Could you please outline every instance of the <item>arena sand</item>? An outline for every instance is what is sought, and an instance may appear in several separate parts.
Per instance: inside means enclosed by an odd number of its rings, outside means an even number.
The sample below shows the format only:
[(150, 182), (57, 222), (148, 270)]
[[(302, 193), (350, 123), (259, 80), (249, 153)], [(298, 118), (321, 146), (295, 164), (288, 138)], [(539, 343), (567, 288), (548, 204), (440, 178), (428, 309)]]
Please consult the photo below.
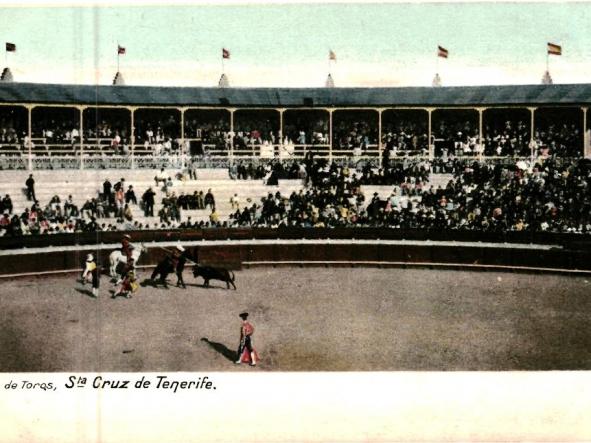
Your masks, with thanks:
[[(340, 268), (255, 268), (236, 272), (238, 290), (225, 290), (225, 284), (213, 282), (214, 288), (206, 289), (186, 273), (187, 290), (170, 286), (169, 290), (144, 287), (131, 299), (110, 299), (108, 277), (103, 277), (99, 300), (92, 299), (74, 276), (47, 277), (0, 281), (0, 370), (4, 372), (69, 371), (113, 372), (124, 371), (283, 371), (514, 370), (591, 369), (591, 283), (584, 277), (487, 272), (471, 272), (416, 269)], [(263, 359), (257, 368), (234, 364), (240, 325), (239, 312), (248, 311), (255, 327), (254, 344)], [(143, 280), (149, 273), (143, 272), (139, 276)]]

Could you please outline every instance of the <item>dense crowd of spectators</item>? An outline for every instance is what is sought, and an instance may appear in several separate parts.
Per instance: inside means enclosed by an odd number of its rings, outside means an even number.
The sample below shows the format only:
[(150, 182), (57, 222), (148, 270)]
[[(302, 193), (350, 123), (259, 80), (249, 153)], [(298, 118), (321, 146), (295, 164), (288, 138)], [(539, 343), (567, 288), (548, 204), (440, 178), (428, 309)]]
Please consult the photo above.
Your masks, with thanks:
[(312, 174), (311, 187), (288, 196), (270, 194), (261, 201), (234, 213), (232, 217), (235, 225), (278, 227), (284, 226), (313, 227), (340, 226), (381, 226), (397, 228), (436, 229), (458, 229), (484, 231), (518, 231), (591, 232), (591, 166), (589, 161), (561, 162), (551, 158), (528, 165), (524, 162), (506, 165), (455, 160), (453, 167), (454, 175), (446, 187), (437, 189), (422, 182), (414, 183), (405, 179), (401, 186), (394, 189), (388, 198), (382, 200), (376, 192), (365, 206), (366, 197), (361, 191), (361, 180), (347, 168), (322, 167)]
[(328, 116), (322, 117), (317, 115), (312, 118), (293, 117), (288, 120), (285, 116), (284, 125), (284, 144), (292, 143), (296, 145), (306, 145), (310, 146), (327, 145), (329, 144), (328, 136), (329, 132), (329, 125)]
[(386, 159), (394, 158), (399, 155), (418, 154), (424, 154), (428, 153), (429, 146), (426, 122), (415, 121), (408, 119), (399, 119), (395, 122), (384, 122), (382, 128), (382, 142), (384, 150), (384, 155)]
[(20, 140), (20, 136), (24, 137), (24, 134), (21, 127), (20, 132), (17, 124), (13, 118), (2, 117), (0, 120), (0, 145), (9, 144), (18, 144)]
[(531, 152), (530, 139), (530, 125), (528, 121), (521, 119), (505, 120), (504, 122), (497, 120), (496, 124), (492, 122), (485, 126), (483, 131), (484, 155), (489, 156), (529, 156)]
[[(229, 152), (232, 147), (237, 154), (262, 156), (269, 158), (289, 158), (303, 150), (293, 146), (305, 146), (323, 150), (330, 144), (328, 118), (322, 112), (311, 110), (309, 114), (285, 112), (283, 132), (279, 129), (279, 114), (275, 111), (248, 112), (239, 110), (235, 115), (233, 133), (230, 128), (228, 112), (199, 115), (187, 113), (184, 130), (185, 140), (181, 140), (180, 115), (178, 111), (137, 110), (135, 120), (134, 155), (171, 156), (186, 154), (201, 156), (212, 150), (223, 153)], [(481, 141), (477, 112), (465, 110), (438, 110), (433, 113), (431, 134), (435, 157), (446, 162), (448, 158), (485, 156), (489, 157), (540, 156), (581, 157), (583, 140), (582, 119), (573, 108), (558, 112), (551, 109), (536, 111), (535, 132), (530, 134), (529, 110), (510, 110), (506, 112), (495, 109), (485, 111)], [(89, 156), (129, 155), (131, 151), (131, 128), (126, 116), (116, 114), (94, 119), (92, 114), (85, 117), (83, 135), (80, 131), (79, 110), (64, 109), (59, 111), (39, 111), (32, 120), (32, 153), (43, 157), (53, 152), (66, 156), (77, 155), (81, 134), (85, 144), (85, 154)], [(383, 151), (387, 160), (402, 156), (427, 155), (429, 151), (427, 117), (419, 115), (384, 113), (381, 140)], [(332, 148), (337, 154), (352, 152), (362, 155), (368, 148), (377, 149), (379, 136), (377, 114), (373, 111), (338, 110), (333, 113)], [(25, 114), (19, 116), (7, 113), (0, 116), (0, 139), (1, 155), (16, 155), (17, 151), (26, 152), (28, 143)]]
[[(240, 201), (238, 188), (231, 200), (232, 210), (229, 221), (220, 220), (212, 190), (176, 195), (169, 185), (170, 176), (162, 182), (155, 176), (156, 186), (162, 186), (163, 195), (161, 209), (154, 215), (155, 193), (151, 187), (138, 198), (133, 187), (122, 178), (113, 185), (108, 179), (102, 185), (102, 192), (78, 206), (70, 196), (63, 200), (56, 195), (44, 207), (35, 199), (34, 182), (27, 180), (32, 204), (19, 214), (14, 212), (12, 200), (8, 194), (0, 200), (0, 231), (5, 235), (36, 234), (103, 230), (189, 228), (224, 226), (307, 227), (352, 226), (376, 226), (397, 228), (470, 230), (481, 231), (512, 231), (591, 232), (591, 160), (572, 161), (540, 157), (536, 162), (480, 162), (473, 160), (450, 159), (445, 166), (452, 177), (446, 185), (436, 188), (428, 182), (433, 165), (421, 160), (407, 160), (393, 163), (388, 171), (365, 166), (359, 169), (310, 157), (303, 163), (294, 162), (269, 164), (271, 175), (304, 178), (305, 187), (289, 196), (271, 192), (259, 202)], [(181, 210), (210, 209), (209, 221), (193, 222), (188, 218), (181, 219)], [(364, 186), (391, 185), (390, 195), (364, 194)], [(154, 219), (147, 223), (140, 223), (134, 219), (134, 211), (138, 211), (138, 202), (145, 215)], [(115, 218), (117, 222), (101, 223), (103, 218)]]
[(570, 124), (566, 123), (558, 124), (554, 123), (540, 124), (541, 128), (537, 129), (534, 134), (534, 149), (543, 154), (550, 155), (554, 155), (560, 157), (581, 157), (581, 148), (583, 137), (582, 131), (573, 123)]
[(377, 117), (371, 120), (367, 115), (359, 115), (355, 117), (350, 116), (339, 118), (333, 117), (333, 150), (359, 150), (362, 152), (368, 149), (370, 145), (377, 146), (378, 138), (378, 132)]
[(435, 157), (445, 157), (450, 155), (459, 156), (471, 156), (478, 155), (482, 152), (482, 148), (479, 144), (479, 131), (478, 124), (472, 120), (467, 119), (465, 120), (458, 120), (442, 121), (432, 127), (432, 134), (435, 146)]
[[(89, 198), (80, 206), (75, 203), (71, 194), (64, 200), (55, 194), (46, 205), (42, 206), (35, 196), (35, 181), (32, 175), (26, 180), (26, 195), (31, 204), (20, 214), (13, 213), (14, 206), (11, 198), (7, 193), (0, 201), (0, 235), (16, 236), (21, 235), (126, 230), (137, 229), (157, 229), (191, 225), (189, 220), (181, 224), (181, 210), (210, 209), (215, 213), (215, 200), (211, 189), (206, 193), (196, 191), (192, 194), (182, 194), (177, 197), (172, 189), (170, 176), (162, 186), (163, 195), (161, 208), (156, 214), (160, 222), (141, 223), (136, 220), (133, 213), (141, 209), (146, 217), (154, 217), (155, 192), (152, 187), (148, 188), (138, 201), (133, 185), (126, 184), (124, 177), (112, 184), (108, 177), (102, 184), (102, 188), (95, 197)], [(115, 219), (115, 222), (101, 222), (102, 219)], [(155, 176), (156, 184), (161, 184)]]

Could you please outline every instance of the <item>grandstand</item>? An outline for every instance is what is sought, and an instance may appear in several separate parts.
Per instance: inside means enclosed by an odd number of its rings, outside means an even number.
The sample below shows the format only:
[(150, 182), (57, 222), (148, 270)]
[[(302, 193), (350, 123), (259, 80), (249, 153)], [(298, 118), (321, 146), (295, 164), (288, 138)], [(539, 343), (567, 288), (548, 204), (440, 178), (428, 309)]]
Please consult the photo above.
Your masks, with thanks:
[(206, 155), (211, 164), (224, 164), (237, 158), (303, 158), (308, 151), (331, 158), (378, 158), (386, 151), (395, 151), (396, 156), (420, 156), (433, 158), (451, 154), (478, 158), (511, 157), (534, 157), (541, 153), (566, 157), (589, 156), (589, 106), (591, 85), (543, 85), (423, 88), (197, 88), (63, 85), (4, 83), (0, 85), (0, 114), (3, 168), (47, 169), (52, 167), (81, 169), (108, 168), (153, 168), (162, 163), (176, 168), (186, 165), (187, 158)]
[[(368, 211), (371, 195), (403, 205), (421, 204), (421, 194), (430, 188), (443, 189), (474, 160), (486, 164), (501, 163), (509, 171), (522, 160), (529, 168), (548, 159), (574, 163), (590, 155), (588, 106), (591, 99), (591, 85), (547, 85), (431, 88), (278, 88), (194, 88), (67, 85), (0, 83), (0, 166), (3, 170), (0, 194), (12, 196), (13, 214), (20, 214), (28, 204), (21, 189), (29, 172), (37, 179), (38, 213), (56, 194), (63, 202), (70, 194), (78, 209), (100, 197), (102, 181), (123, 178), (134, 187), (140, 206), (132, 205), (125, 224), (121, 212), (100, 217), (99, 229), (142, 229), (159, 227), (235, 225), (239, 218), (229, 200), (237, 193), (241, 208), (259, 205), (264, 197), (277, 196), (277, 203), (303, 191), (313, 175), (321, 175), (324, 167), (332, 175), (340, 175), (348, 188), (350, 180), (362, 187), (345, 192), (346, 199), (357, 198), (356, 211)], [(165, 201), (211, 189), (216, 201), (216, 214), (202, 207), (176, 209)], [(142, 210), (141, 196), (151, 185), (156, 193), (153, 217)], [(154, 177), (163, 168), (172, 180), (165, 187), (155, 186)], [(172, 214), (157, 215), (164, 206), (173, 208)], [(86, 220), (97, 214), (86, 210)], [(278, 226), (270, 220), (265, 220), (266, 225)], [(327, 179), (330, 187), (338, 184)]]

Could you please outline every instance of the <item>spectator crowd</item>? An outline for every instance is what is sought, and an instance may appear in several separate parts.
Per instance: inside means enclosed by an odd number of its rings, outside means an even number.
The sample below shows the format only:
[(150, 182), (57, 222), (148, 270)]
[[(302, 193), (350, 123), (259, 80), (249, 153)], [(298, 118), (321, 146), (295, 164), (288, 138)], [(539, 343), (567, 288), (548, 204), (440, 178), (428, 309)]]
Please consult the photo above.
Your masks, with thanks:
[[(293, 194), (270, 193), (257, 202), (239, 200), (239, 183), (230, 201), (232, 210), (228, 220), (220, 221), (213, 190), (175, 194), (171, 179), (162, 171), (154, 177), (155, 185), (137, 195), (134, 187), (122, 178), (114, 183), (106, 179), (96, 196), (79, 205), (70, 195), (64, 199), (55, 194), (44, 207), (35, 197), (35, 182), (32, 176), (27, 180), (26, 189), (31, 204), (21, 213), (15, 213), (11, 197), (6, 194), (0, 201), (0, 234), (16, 235), (144, 229), (193, 228), (224, 226), (299, 227), (370, 226), (377, 227), (490, 231), (535, 231), (591, 233), (591, 161), (583, 159), (574, 161), (549, 157), (530, 162), (482, 162), (464, 159), (449, 159), (443, 166), (418, 159), (403, 159), (389, 163), (387, 168), (375, 168), (368, 164), (355, 168), (309, 155), (303, 162), (274, 162), (264, 166), (266, 184), (277, 184), (278, 180), (286, 178), (302, 179), (305, 186)], [(197, 209), (210, 210), (209, 221), (192, 222), (188, 217), (181, 217), (183, 211)], [(448, 172), (452, 176), (447, 184), (437, 187), (430, 184), (431, 172)], [(366, 194), (363, 188), (376, 185), (391, 187), (390, 195)], [(254, 166), (241, 164), (235, 179), (257, 178), (248, 172)], [(156, 187), (162, 188), (162, 200), (158, 211), (154, 213)], [(139, 223), (134, 215), (140, 209), (150, 222)], [(100, 221), (114, 218), (117, 222)]]

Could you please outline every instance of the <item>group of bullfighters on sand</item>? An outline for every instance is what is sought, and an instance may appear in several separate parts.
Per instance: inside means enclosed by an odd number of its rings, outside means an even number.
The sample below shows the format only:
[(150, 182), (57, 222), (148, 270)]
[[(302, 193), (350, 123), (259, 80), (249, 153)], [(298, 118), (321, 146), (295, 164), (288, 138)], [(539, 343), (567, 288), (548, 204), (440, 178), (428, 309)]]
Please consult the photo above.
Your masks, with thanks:
[[(199, 265), (197, 247), (191, 252), (178, 243), (174, 249), (170, 250), (163, 248), (168, 254), (156, 265), (149, 279), (145, 283), (155, 287), (161, 286), (168, 289), (167, 276), (174, 272), (177, 278), (176, 287), (187, 289), (182, 275), (187, 262), (194, 263), (193, 276), (203, 278), (205, 288), (209, 287), (210, 280), (219, 280), (225, 282), (228, 290), (231, 286), (236, 289), (234, 273), (226, 269)], [(131, 243), (131, 235), (125, 234), (121, 241), (121, 248), (113, 251), (109, 257), (109, 273), (116, 288), (110, 298), (124, 297), (129, 298), (139, 290), (140, 284), (136, 272), (136, 265), (141, 254), (147, 250), (143, 244), (138, 248)], [(249, 315), (246, 311), (239, 314), (242, 321), (240, 332), (240, 342), (238, 350), (236, 364), (247, 363), (254, 367), (259, 359), (258, 355), (253, 346), (252, 337), (254, 333), (254, 326), (247, 320)], [(100, 284), (101, 268), (96, 257), (92, 254), (88, 254), (86, 260), (81, 281), (85, 286), (89, 282), (92, 288), (91, 296), (98, 299)]]
[[(183, 277), (183, 273), (187, 262), (194, 263), (193, 274), (195, 278), (202, 277), (204, 281), (204, 287), (209, 287), (210, 280), (219, 280), (226, 283), (227, 289), (231, 286), (236, 290), (234, 273), (222, 268), (198, 265), (198, 253), (196, 247), (193, 252), (186, 249), (180, 243), (173, 249), (160, 248), (167, 252), (164, 258), (156, 265), (149, 279), (143, 283), (157, 287), (162, 287), (168, 289), (167, 277), (174, 272), (177, 278), (176, 287), (187, 289)], [(116, 288), (112, 295), (112, 299), (120, 296), (131, 298), (133, 293), (137, 292), (140, 286), (136, 271), (136, 266), (140, 256), (147, 250), (145, 246), (136, 247), (132, 244), (130, 235), (125, 234), (121, 241), (121, 248), (113, 251), (109, 257), (109, 274)], [(93, 297), (97, 298), (100, 284), (101, 268), (94, 254), (88, 254), (82, 276), (82, 284), (91, 283)]]

